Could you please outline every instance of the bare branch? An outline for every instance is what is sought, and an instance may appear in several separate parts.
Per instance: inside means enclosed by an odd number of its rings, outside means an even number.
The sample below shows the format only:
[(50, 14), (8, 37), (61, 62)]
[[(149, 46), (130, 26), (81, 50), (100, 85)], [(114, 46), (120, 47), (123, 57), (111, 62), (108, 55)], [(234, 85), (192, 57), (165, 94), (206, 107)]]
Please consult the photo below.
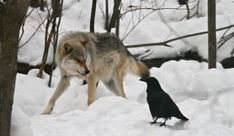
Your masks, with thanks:
[(231, 55), (234, 55), (234, 48), (231, 52)]
[[(57, 26), (55, 23), (56, 26), (56, 30), (54, 35), (52, 36), (54, 36), (53, 39), (53, 59), (51, 67), (49, 80), (48, 85), (50, 87), (51, 87), (52, 77), (53, 72), (55, 65), (55, 55), (57, 47), (58, 40), (59, 28), (61, 21), (61, 19), (62, 17), (60, 13), (60, 17), (59, 15), (58, 20)], [(61, 0), (61, 2), (59, 6), (60, 6), (60, 11), (57, 11), (61, 13), (61, 12), (63, 4), (63, 0)], [(57, 17), (56, 19), (55, 17), (55, 22), (56, 22)]]
[[(190, 37), (192, 37), (200, 35), (206, 34), (209, 32), (207, 31), (202, 31), (204, 32), (200, 32), (186, 35), (170, 39), (166, 41), (162, 42), (154, 43), (140, 44), (130, 45), (126, 45), (127, 48), (134, 48), (141, 47), (156, 46), (163, 46), (170, 47), (172, 46), (168, 45), (168, 43), (178, 40)], [(228, 25), (230, 26), (222, 27), (215, 30), (218, 31), (219, 31), (231, 28), (232, 27), (234, 27), (234, 25)]]
[(152, 11), (148, 13), (144, 16), (132, 27), (130, 31), (128, 31), (128, 33), (124, 35), (124, 38), (123, 36), (122, 41), (135, 29), (137, 25), (138, 25), (148, 16), (155, 11)]
[(22, 31), (20, 37), (19, 38), (19, 42), (22, 38), (24, 33), (24, 27), (26, 19), (29, 15), (31, 15), (32, 11), (33, 13), (34, 8), (32, 8), (32, 9), (29, 13), (29, 14), (27, 14), (24, 18), (21, 28)]
[(29, 39), (20, 46), (19, 45), (19, 49), (25, 46), (35, 35), (38, 31), (42, 25), (44, 25), (45, 20), (46, 22), (46, 18), (45, 18), (42, 23), (38, 26), (34, 32), (29, 38)]
[[(141, 8), (142, 7), (138, 8), (132, 8), (133, 7), (138, 7), (136, 6), (131, 6), (131, 8), (130, 12), (131, 10), (133, 11), (132, 20), (131, 19), (128, 25), (127, 24), (127, 29), (125, 30), (124, 35), (122, 39), (122, 41), (134, 30), (137, 26), (138, 25), (148, 16), (152, 13), (156, 11), (158, 10), (156, 9), (163, 9), (163, 7), (164, 7), (167, 0), (166, 0), (157, 8), (153, 8), (155, 6), (154, 4), (152, 8)], [(133, 22), (134, 26), (127, 32), (127, 30), (129, 27), (131, 21), (135, 21), (134, 20), (134, 15), (137, 10), (141, 10), (140, 11), (143, 9), (147, 9), (152, 10), (145, 15), (146, 16), (140, 17), (141, 15), (139, 12), (139, 18), (137, 23), (136, 24)], [(124, 12), (121, 16), (124, 14), (125, 14)]]
[(136, 11), (139, 10), (150, 10), (154, 11), (163, 10), (169, 10), (173, 9), (180, 10), (187, 10), (185, 9), (180, 9), (181, 6), (174, 8), (161, 8), (163, 7), (155, 8), (150, 8), (152, 7), (148, 8), (147, 7), (145, 8), (140, 8), (142, 7), (137, 8), (133, 8), (124, 12), (120, 15), (120, 18), (126, 14), (130, 12)]
[[(218, 40), (218, 48), (216, 49), (219, 49), (229, 40), (234, 37), (234, 32), (233, 32), (225, 36), (222, 36), (220, 40), (219, 42)], [(227, 31), (226, 30), (226, 32), (227, 32)]]

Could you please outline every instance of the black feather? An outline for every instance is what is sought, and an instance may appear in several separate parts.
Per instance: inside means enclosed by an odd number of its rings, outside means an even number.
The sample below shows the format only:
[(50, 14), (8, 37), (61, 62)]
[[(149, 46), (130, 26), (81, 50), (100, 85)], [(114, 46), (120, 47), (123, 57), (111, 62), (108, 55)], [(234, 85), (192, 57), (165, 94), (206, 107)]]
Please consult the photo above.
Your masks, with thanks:
[(177, 106), (171, 98), (161, 87), (157, 79), (153, 77), (147, 77), (139, 79), (147, 83), (147, 100), (152, 117), (154, 120), (154, 121), (150, 123), (155, 124), (158, 118), (162, 118), (166, 119), (164, 121), (160, 126), (165, 126), (166, 124), (166, 120), (170, 119), (171, 117), (175, 117), (182, 120), (186, 121), (189, 120), (188, 118), (183, 115)]

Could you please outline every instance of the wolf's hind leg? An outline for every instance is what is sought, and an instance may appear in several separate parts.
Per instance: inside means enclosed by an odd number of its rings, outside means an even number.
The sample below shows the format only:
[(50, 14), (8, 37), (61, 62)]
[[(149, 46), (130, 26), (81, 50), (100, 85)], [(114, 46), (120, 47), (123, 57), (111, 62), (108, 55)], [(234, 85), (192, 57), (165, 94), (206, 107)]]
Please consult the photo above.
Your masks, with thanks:
[(108, 81), (103, 81), (103, 82), (108, 89), (116, 95), (118, 96), (122, 96), (122, 97), (126, 98), (125, 93), (121, 93), (123, 92), (121, 89), (121, 87), (118, 82), (117, 84), (118, 81), (115, 80), (117, 79), (112, 79)]
[(115, 80), (111, 79), (108, 81), (103, 81), (103, 82), (108, 89), (116, 95), (118, 96), (122, 96), (121, 95), (116, 87), (114, 83), (114, 81)]
[(56, 101), (61, 95), (69, 85), (70, 81), (70, 77), (64, 76), (62, 76), (59, 82), (55, 91), (51, 97), (46, 107), (42, 113), (40, 114), (50, 114), (52, 111), (55, 105)]
[(123, 74), (119, 72), (120, 73), (117, 73), (116, 77), (115, 75), (113, 82), (114, 80), (115, 88), (117, 88), (117, 89), (120, 94), (120, 96), (124, 97), (125, 99), (126, 97), (123, 86)]

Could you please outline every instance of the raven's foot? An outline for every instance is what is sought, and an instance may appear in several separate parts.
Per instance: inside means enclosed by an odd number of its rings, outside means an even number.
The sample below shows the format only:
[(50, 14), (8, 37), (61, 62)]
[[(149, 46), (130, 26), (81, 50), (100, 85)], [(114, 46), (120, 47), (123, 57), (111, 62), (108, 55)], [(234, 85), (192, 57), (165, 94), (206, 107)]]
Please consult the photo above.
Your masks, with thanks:
[(158, 126), (162, 127), (162, 126), (166, 127), (166, 124), (167, 118), (165, 118), (163, 123), (162, 123)]
[(158, 125), (161, 127), (163, 126), (166, 127), (166, 123), (165, 122)]
[(157, 123), (157, 119), (159, 118), (157, 118), (152, 122), (149, 123), (152, 125)]
[(152, 125), (157, 123), (155, 119), (154, 121), (150, 122), (148, 122)]

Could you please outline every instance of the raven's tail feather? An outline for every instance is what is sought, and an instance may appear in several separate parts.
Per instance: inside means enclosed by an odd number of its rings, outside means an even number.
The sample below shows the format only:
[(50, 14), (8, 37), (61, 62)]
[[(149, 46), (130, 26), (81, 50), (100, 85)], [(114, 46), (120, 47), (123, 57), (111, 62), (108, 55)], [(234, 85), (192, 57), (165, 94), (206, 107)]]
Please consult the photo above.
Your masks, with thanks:
[(186, 121), (190, 120), (189, 119), (183, 115), (180, 119)]
[(190, 120), (186, 117), (180, 112), (180, 114), (176, 117), (179, 119), (184, 120), (182, 121), (186, 121)]

